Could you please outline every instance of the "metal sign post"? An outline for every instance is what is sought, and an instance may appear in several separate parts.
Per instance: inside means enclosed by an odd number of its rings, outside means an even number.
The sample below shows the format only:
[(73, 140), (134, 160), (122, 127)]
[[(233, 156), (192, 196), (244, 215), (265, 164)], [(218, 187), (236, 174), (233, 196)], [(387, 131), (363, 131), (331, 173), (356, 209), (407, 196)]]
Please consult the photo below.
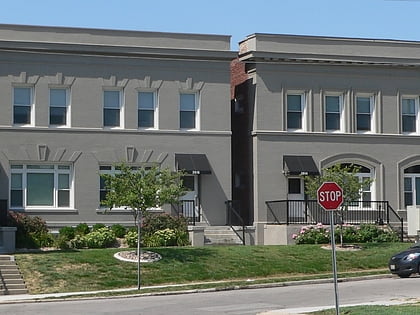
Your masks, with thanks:
[(334, 225), (334, 218), (333, 211), (335, 211), (340, 207), (343, 202), (343, 190), (337, 183), (333, 182), (325, 182), (318, 188), (317, 195), (317, 201), (326, 211), (330, 211), (330, 232), (331, 238), (332, 260), (333, 273), (334, 285), (335, 299), (336, 315), (339, 315), (339, 305), (338, 290), (337, 277), (336, 254), (335, 238)]
[(333, 275), (334, 283), (335, 301), (336, 315), (339, 315), (339, 304), (338, 289), (337, 276), (336, 255), (335, 241), (334, 224), (334, 218), (333, 211), (330, 211), (330, 221), (331, 239), (332, 257)]

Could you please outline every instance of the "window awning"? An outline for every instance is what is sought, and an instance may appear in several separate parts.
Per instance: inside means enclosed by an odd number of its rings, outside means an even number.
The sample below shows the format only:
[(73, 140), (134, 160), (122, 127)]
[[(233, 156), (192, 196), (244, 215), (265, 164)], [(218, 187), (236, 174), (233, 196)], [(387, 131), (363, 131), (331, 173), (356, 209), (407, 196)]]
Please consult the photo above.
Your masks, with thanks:
[(312, 157), (313, 156), (300, 156), (285, 155), (283, 158), (283, 170), (286, 175), (319, 175), (318, 169)]
[(175, 154), (175, 160), (176, 166), (178, 170), (182, 170), (189, 174), (211, 174), (211, 168), (208, 160), (205, 154)]

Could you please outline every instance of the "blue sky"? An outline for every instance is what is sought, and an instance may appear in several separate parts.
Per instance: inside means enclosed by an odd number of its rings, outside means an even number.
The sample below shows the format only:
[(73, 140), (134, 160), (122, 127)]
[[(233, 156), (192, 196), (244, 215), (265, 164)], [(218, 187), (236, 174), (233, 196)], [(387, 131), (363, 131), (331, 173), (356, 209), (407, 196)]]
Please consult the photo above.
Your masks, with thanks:
[(420, 1), (414, 0), (250, 0), (210, 0), (204, 1), (188, 0), (55, 0), (3, 0), (1, 4), (0, 23), (13, 24), (61, 26), (156, 31), (232, 35), (231, 48), (237, 50), (237, 43), (247, 35), (255, 33), (265, 33), (330, 36), (385, 39), (399, 39), (420, 41)]

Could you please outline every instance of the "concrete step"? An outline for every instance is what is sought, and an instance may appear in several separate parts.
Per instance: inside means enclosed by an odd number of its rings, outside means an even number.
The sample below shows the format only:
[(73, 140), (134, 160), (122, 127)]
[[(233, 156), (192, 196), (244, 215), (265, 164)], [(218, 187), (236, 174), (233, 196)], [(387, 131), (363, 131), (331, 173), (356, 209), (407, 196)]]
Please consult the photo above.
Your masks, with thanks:
[(10, 264), (0, 264), (0, 270), (4, 270), (17, 269), (17, 267), (15, 263), (13, 262)]
[(16, 268), (12, 269), (0, 269), (1, 274), (3, 275), (14, 274), (19, 274), (20, 276), (20, 271)]
[(240, 238), (230, 226), (210, 226), (205, 228), (204, 233), (205, 241), (205, 245), (241, 245), (242, 241)]
[(5, 295), (23, 294), (27, 294), (28, 292), (27, 288), (16, 263), (13, 256), (5, 255), (0, 255), (0, 273), (2, 277), (2, 281), (0, 289), (0, 294)]
[(21, 285), (25, 286), (23, 281), (22, 278), (14, 278), (6, 279), (5, 277), (4, 281), (7, 283), (8, 287), (10, 285)]
[(0, 262), (7, 261), (14, 261), (14, 260), (13, 256), (7, 255), (0, 255)]
[(19, 273), (2, 273), (2, 278), (6, 280), (11, 280), (18, 279), (22, 280), (21, 274)]
[(0, 292), (0, 295), (13, 295), (28, 294), (28, 290), (26, 289), (8, 289), (6, 290), (2, 290), (4, 291)]

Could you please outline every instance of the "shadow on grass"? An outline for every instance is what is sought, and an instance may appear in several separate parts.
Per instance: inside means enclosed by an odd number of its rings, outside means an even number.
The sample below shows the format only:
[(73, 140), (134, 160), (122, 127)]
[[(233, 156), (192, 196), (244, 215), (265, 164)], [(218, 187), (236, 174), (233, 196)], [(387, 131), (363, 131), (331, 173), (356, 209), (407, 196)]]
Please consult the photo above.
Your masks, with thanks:
[(162, 262), (169, 262), (169, 261), (185, 263), (188, 262), (198, 262), (201, 258), (206, 257), (212, 257), (216, 256), (216, 253), (210, 249), (202, 248), (180, 247), (167, 247), (165, 248), (148, 248), (147, 250), (158, 253), (162, 256)]
[(54, 253), (62, 253), (64, 254), (69, 253), (73, 253), (80, 252), (80, 250), (78, 249), (53, 249), (49, 250), (33, 249), (16, 249), (15, 254), (29, 254), (42, 255)]

